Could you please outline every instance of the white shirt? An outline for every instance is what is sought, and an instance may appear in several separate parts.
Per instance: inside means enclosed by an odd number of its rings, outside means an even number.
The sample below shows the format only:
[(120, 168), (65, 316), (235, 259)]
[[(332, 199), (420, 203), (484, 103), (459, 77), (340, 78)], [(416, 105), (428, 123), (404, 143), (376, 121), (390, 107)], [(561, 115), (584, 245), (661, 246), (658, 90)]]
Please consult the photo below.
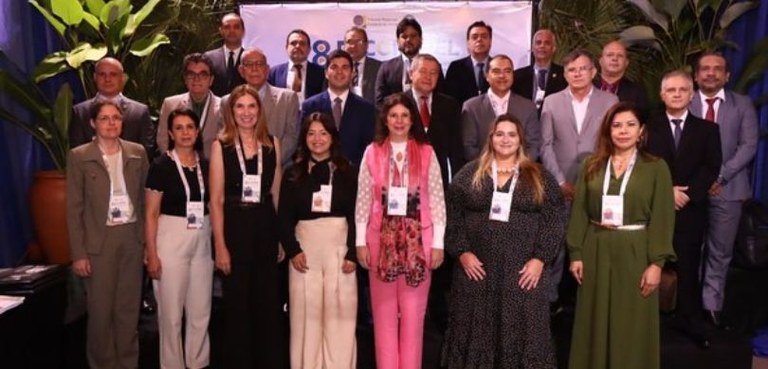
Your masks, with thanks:
[(672, 123), (672, 119), (680, 119), (681, 121), (679, 125), (681, 132), (684, 128), (684, 125), (687, 118), (688, 112), (686, 109), (681, 116), (677, 117), (673, 116), (668, 113), (666, 114), (669, 121), (669, 125), (674, 137), (675, 125), (676, 124)]
[(571, 102), (577, 127), (577, 132), (580, 133), (583, 126), (586, 115), (589, 102), (592, 94), (595, 88), (590, 86), (590, 90), (588, 94), (581, 100), (583, 101), (578, 101), (571, 93), (570, 89), (568, 89), (568, 94), (571, 98)]
[(489, 87), (487, 94), (495, 114), (497, 117), (508, 112), (508, 105), (510, 96), (512, 91), (507, 91), (507, 93), (502, 97), (497, 96)]
[(406, 83), (409, 79), (408, 75), (411, 69), (411, 60), (403, 54), (401, 54), (401, 57), (403, 61), (403, 69), (402, 84), (403, 88), (402, 89), (403, 91), (407, 91), (411, 87), (411, 83)]
[[(298, 64), (302, 66), (301, 71), (302, 80), (301, 87), (301, 91), (297, 93), (299, 100), (299, 105), (303, 102), (305, 98), (306, 85), (307, 65), (307, 61)], [(286, 82), (286, 88), (292, 89), (294, 78), (295, 80), (296, 74), (294, 68), (294, 63), (289, 60), (288, 63), (288, 68)]]
[[(718, 99), (713, 104), (715, 120), (716, 122), (717, 120), (720, 104), (725, 100), (725, 96), (724, 89), (720, 89), (713, 97)], [(711, 98), (699, 91), (699, 97), (700, 95), (702, 109), (701, 114), (701, 118), (704, 119), (706, 115), (709, 108), (709, 104), (707, 103), (706, 99)]]

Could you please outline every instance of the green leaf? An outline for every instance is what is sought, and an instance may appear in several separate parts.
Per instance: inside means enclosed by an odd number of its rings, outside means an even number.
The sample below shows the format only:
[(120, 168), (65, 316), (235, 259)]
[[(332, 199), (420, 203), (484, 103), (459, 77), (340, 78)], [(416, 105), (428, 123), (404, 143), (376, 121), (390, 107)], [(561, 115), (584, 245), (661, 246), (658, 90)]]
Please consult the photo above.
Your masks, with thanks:
[(121, 18), (112, 23), (109, 28), (106, 36), (107, 44), (109, 48), (109, 52), (114, 55), (117, 55), (120, 50), (125, 46), (123, 39), (126, 24), (130, 15), (126, 14)]
[(653, 41), (657, 39), (654, 31), (651, 27), (639, 25), (637, 26), (629, 27), (620, 33), (620, 38), (629, 44), (635, 44), (633, 43)]
[(152, 35), (149, 35), (141, 39), (135, 41), (132, 45), (130, 52), (131, 54), (139, 57), (143, 57), (149, 55), (155, 49), (161, 45), (170, 43), (170, 39), (166, 35), (162, 34), (156, 34)]
[(725, 11), (720, 18), (719, 24), (722, 29), (727, 29), (733, 21), (734, 21), (750, 10), (752, 10), (760, 4), (752, 1), (741, 2), (735, 3), (728, 7)]
[(83, 42), (69, 52), (66, 58), (68, 64), (74, 69), (79, 69), (84, 62), (89, 61), (97, 61), (107, 55), (107, 47), (102, 44), (94, 46), (87, 42)]
[(28, 84), (13, 78), (6, 70), (0, 70), (0, 91), (4, 95), (12, 99), (17, 105), (22, 107), (32, 114), (36, 120), (41, 120), (50, 119), (50, 109), (45, 105), (47, 100), (39, 98), (38, 90), (37, 86)]
[(67, 27), (59, 20), (51, 14), (48, 10), (44, 8), (35, 0), (29, 0), (29, 3), (39, 11), (53, 28), (54, 28), (61, 37), (64, 37), (64, 33)]
[(682, 10), (685, 8), (688, 2), (687, 0), (664, 0), (663, 3), (662, 8), (669, 17), (669, 19), (678, 19)]
[(67, 139), (68, 137), (67, 132), (69, 132), (69, 127), (72, 115), (73, 99), (73, 93), (68, 83), (64, 83), (59, 90), (54, 104), (53, 115), (53, 119), (58, 129), (57, 131), (60, 141), (65, 140), (62, 142), (63, 149), (67, 149), (68, 143)]
[(33, 81), (37, 83), (57, 75), (65, 71), (69, 70), (69, 66), (66, 61), (67, 51), (58, 51), (50, 54), (43, 59), (35, 68), (32, 75)]
[(86, 7), (87, 7), (91, 15), (92, 14), (100, 14), (101, 10), (105, 5), (105, 2), (102, 0), (85, 0)]
[(148, 16), (154, 9), (160, 0), (150, 0), (136, 13), (130, 17), (126, 29), (125, 34), (129, 36), (133, 35), (138, 27)]
[(745, 93), (751, 84), (759, 79), (765, 72), (768, 68), (768, 37), (764, 37), (754, 45), (749, 58), (746, 62), (736, 83), (734, 89), (739, 92)]
[(112, 0), (105, 4), (101, 9), (99, 15), (100, 20), (104, 24), (109, 28), (118, 20), (127, 14), (130, 14), (132, 7), (130, 4), (129, 0)]
[(661, 13), (657, 11), (653, 5), (647, 0), (627, 0), (641, 10), (642, 12), (648, 20), (650, 22), (657, 25), (663, 29), (668, 32), (669, 25), (668, 27), (669, 22), (668, 17)]
[(93, 29), (96, 33), (100, 32), (101, 23), (98, 17), (97, 17), (93, 14), (85, 12), (84, 11), (84, 15), (83, 19), (88, 26)]
[(77, 0), (56, 0), (51, 2), (51, 11), (57, 16), (68, 26), (77, 26), (82, 21), (84, 12), (81, 3)]

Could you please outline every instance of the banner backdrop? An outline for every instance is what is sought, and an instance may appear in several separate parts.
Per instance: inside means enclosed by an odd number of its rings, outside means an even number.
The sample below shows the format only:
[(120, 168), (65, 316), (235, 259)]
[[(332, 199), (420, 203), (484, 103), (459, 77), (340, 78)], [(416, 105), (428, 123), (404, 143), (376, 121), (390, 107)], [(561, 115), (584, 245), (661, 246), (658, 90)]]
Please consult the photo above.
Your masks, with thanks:
[(475, 21), (482, 20), (493, 27), (492, 55), (503, 53), (509, 55), (513, 60), (516, 68), (529, 65), (532, 18), (532, 7), (529, 1), (499, 2), (474, 2), (425, 2), (359, 3), (288, 4), (266, 5), (243, 5), (240, 10), (246, 29), (244, 43), (245, 47), (258, 47), (266, 53), (270, 65), (274, 66), (288, 61), (284, 43), (288, 33), (294, 29), (301, 28), (310, 35), (311, 41), (310, 61), (323, 65), (329, 52), (340, 47), (343, 43), (344, 31), (353, 26), (366, 28), (369, 40), (369, 56), (383, 61), (397, 56), (398, 52), (395, 32), (397, 23), (406, 15), (413, 15), (423, 28), (423, 46), (420, 52), (432, 54), (440, 60), (443, 68), (447, 69), (450, 62), (467, 55), (466, 42), (466, 28)]

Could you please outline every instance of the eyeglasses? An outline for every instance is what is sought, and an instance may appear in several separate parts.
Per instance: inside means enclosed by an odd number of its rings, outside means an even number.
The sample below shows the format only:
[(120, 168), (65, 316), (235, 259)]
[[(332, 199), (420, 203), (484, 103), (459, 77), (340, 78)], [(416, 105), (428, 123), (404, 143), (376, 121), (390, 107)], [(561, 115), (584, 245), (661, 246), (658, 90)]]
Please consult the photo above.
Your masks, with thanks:
[(244, 61), (240, 63), (242, 67), (247, 69), (251, 69), (264, 68), (267, 64), (266, 62), (262, 61)]
[(591, 71), (594, 67), (590, 65), (582, 65), (584, 66), (576, 67), (570, 67), (566, 69), (566, 73), (572, 74), (583, 73)]
[(101, 115), (103, 116), (98, 116), (96, 117), (96, 121), (103, 124), (112, 122), (117, 123), (123, 122), (123, 118), (121, 116), (117, 115), (110, 116), (106, 115)]
[(211, 74), (208, 72), (202, 72), (198, 73), (190, 71), (186, 71), (184, 74), (185, 78), (190, 80), (201, 79), (206, 79), (210, 78)]
[(352, 46), (353, 45), (360, 45), (364, 43), (366, 41), (362, 39), (347, 39), (346, 41), (345, 39), (345, 44), (348, 45)]

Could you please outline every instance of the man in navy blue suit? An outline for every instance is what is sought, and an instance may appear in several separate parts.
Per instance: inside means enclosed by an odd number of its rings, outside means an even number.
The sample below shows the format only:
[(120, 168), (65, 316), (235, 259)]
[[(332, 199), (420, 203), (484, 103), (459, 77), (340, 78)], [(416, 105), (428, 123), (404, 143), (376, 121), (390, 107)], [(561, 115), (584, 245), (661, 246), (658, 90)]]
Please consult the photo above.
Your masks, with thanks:
[(352, 161), (354, 165), (359, 166), (366, 146), (372, 141), (374, 133), (375, 111), (373, 104), (367, 101), (350, 91), (350, 84), (352, 76), (352, 58), (349, 53), (342, 50), (335, 50), (329, 54), (325, 74), (328, 84), (328, 89), (304, 101), (302, 105), (302, 123), (309, 114), (316, 112), (324, 112), (333, 116), (339, 131), (342, 149), (346, 157)]
[(309, 51), (310, 47), (310, 37), (304, 30), (296, 29), (290, 32), (286, 39), (286, 49), (289, 58), (288, 62), (278, 65), (270, 70), (268, 80), (269, 84), (278, 87), (291, 89), (298, 94), (300, 102), (319, 93), (325, 89), (325, 80), (323, 76), (323, 67), (314, 63), (308, 62)]
[(446, 93), (451, 96), (461, 105), (467, 100), (473, 97), (486, 93), (489, 87), (485, 77), (490, 61), (490, 51), (492, 43), (492, 27), (482, 21), (476, 21), (469, 26), (466, 33), (468, 56), (454, 61), (449, 65), (446, 76)]

